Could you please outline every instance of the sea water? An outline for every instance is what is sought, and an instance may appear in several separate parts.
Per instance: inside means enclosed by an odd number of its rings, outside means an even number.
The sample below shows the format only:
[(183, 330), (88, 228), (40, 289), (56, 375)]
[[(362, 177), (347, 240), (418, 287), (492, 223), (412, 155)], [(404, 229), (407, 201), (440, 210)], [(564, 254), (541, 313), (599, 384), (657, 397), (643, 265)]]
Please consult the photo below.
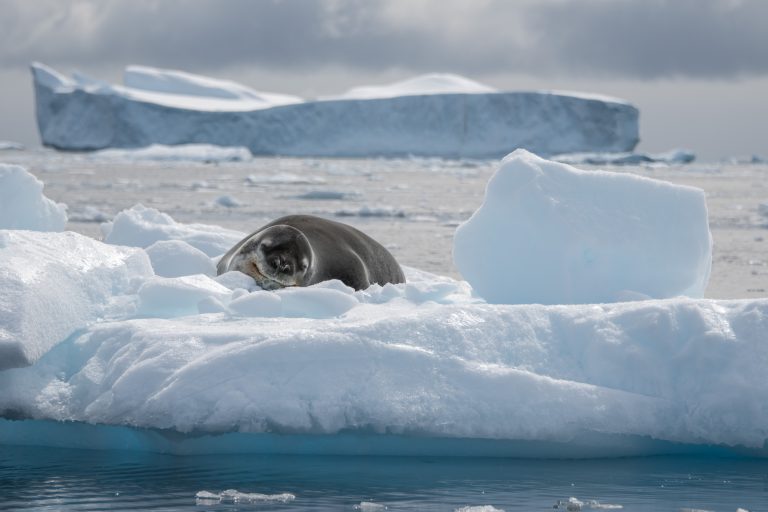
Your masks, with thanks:
[[(442, 457), (359, 457), (231, 455), (179, 456), (121, 451), (2, 446), (0, 450), (0, 510), (187, 510), (191, 511), (278, 510), (444, 510), (489, 506), (504, 510), (597, 510), (652, 511), (711, 510), (715, 511), (762, 510), (768, 509), (768, 460), (697, 457), (654, 457), (578, 460), (542, 460)], [(264, 495), (241, 500), (204, 498), (228, 490)]]

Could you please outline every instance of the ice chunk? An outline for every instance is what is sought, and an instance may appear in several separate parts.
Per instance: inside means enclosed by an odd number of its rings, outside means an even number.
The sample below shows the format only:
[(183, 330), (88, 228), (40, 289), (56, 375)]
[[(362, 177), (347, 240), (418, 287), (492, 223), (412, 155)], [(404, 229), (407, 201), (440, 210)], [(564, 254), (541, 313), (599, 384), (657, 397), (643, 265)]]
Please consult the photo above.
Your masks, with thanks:
[(239, 271), (230, 271), (223, 274), (216, 276), (215, 280), (219, 283), (232, 290), (239, 289), (245, 289), (249, 291), (259, 290), (261, 289), (256, 283), (253, 278)]
[(380, 512), (388, 509), (384, 504), (366, 501), (363, 501), (358, 504), (354, 505), (354, 510), (358, 510), (364, 512)]
[(189, 315), (198, 313), (198, 303), (205, 299), (212, 298), (222, 301), (228, 301), (231, 295), (230, 290), (207, 276), (200, 274), (172, 278), (156, 277), (147, 280), (141, 287), (138, 293), (140, 301), (139, 313), (148, 316), (155, 316), (168, 317)]
[(323, 286), (324, 282), (317, 285), (305, 288), (285, 288), (273, 292), (259, 291), (248, 294), (233, 300), (229, 307), (234, 314), (255, 317), (290, 317), (313, 318), (333, 318), (343, 314), (360, 303), (352, 293), (355, 290), (344, 291)]
[(111, 216), (104, 212), (96, 206), (88, 205), (82, 206), (82, 208), (69, 213), (69, 220), (75, 222), (96, 222), (100, 223), (107, 222), (111, 219)]
[(695, 154), (691, 151), (683, 149), (675, 149), (667, 152), (654, 154), (648, 153), (633, 153), (629, 152), (621, 153), (580, 153), (557, 155), (551, 158), (561, 163), (576, 164), (603, 165), (627, 165), (650, 164), (686, 164), (695, 161)]
[(0, 360), (0, 370), (32, 364), (53, 347), (77, 330), (85, 327), (109, 311), (110, 302), (114, 297), (135, 291), (138, 281), (152, 275), (150, 263), (144, 252), (136, 249), (110, 246), (71, 232), (59, 233), (38, 233), (26, 231), (0, 231)]
[(500, 509), (490, 505), (483, 505), (479, 506), (466, 506), (455, 509), (455, 512), (504, 512), (504, 509)]
[(63, 231), (67, 222), (66, 206), (51, 200), (43, 194), (43, 183), (19, 165), (0, 164), (0, 229), (21, 229), (39, 231)]
[(243, 204), (242, 202), (232, 196), (228, 195), (224, 195), (219, 197), (215, 200), (215, 204), (228, 208), (233, 208), (242, 206)]
[(244, 493), (231, 488), (218, 493), (214, 493), (207, 491), (200, 491), (195, 495), (198, 505), (212, 505), (220, 503), (248, 504), (276, 502), (279, 503), (287, 503), (295, 500), (296, 496), (290, 493), (284, 493), (269, 495), (258, 493)]
[(244, 147), (225, 147), (208, 144), (182, 144), (173, 146), (157, 144), (153, 144), (146, 147), (137, 149), (105, 149), (93, 153), (90, 157), (94, 159), (105, 160), (150, 161), (160, 161), (171, 162), (175, 161), (212, 162), (247, 161), (253, 159), (250, 151)]
[(358, 216), (361, 217), (394, 217), (403, 218), (406, 216), (405, 212), (401, 209), (390, 206), (366, 206), (368, 205), (360, 207), (359, 209), (343, 209), (335, 212), (335, 216), (346, 217)]
[(656, 298), (684, 295), (698, 298), (703, 295), (710, 273), (712, 240), (710, 235), (704, 194), (701, 190), (628, 174), (578, 170), (567, 165), (544, 160), (524, 150), (518, 150), (505, 158), (487, 185), (484, 202), (468, 221), (456, 230), (454, 241), (454, 260), (458, 269), (477, 292), (489, 302), (558, 304), (612, 302), (622, 297), (641, 295)]
[(0, 140), (0, 150), (24, 150), (25, 146), (22, 144), (17, 142), (5, 140)]
[(212, 260), (205, 253), (181, 240), (161, 240), (153, 244), (146, 249), (156, 275), (164, 277), (176, 277), (194, 274), (216, 275), (216, 269)]
[(244, 237), (244, 233), (229, 230), (218, 226), (199, 224), (182, 224), (175, 221), (168, 215), (152, 208), (137, 204), (129, 210), (125, 210), (117, 214), (112, 222), (102, 224), (102, 232), (107, 243), (119, 245), (125, 245), (145, 248), (160, 240), (181, 240), (200, 250), (209, 256), (217, 256), (223, 254)]

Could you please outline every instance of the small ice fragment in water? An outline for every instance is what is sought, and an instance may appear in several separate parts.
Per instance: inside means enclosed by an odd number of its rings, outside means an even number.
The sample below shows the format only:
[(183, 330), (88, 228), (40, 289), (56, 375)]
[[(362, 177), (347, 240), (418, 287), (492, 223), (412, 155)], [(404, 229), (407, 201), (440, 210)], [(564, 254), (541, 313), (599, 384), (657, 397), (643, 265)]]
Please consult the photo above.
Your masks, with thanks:
[(584, 503), (574, 497), (570, 497), (567, 501), (565, 500), (558, 500), (552, 508), (558, 510), (575, 511), (581, 511)]
[(353, 506), (354, 510), (359, 510), (363, 512), (377, 512), (382, 511), (388, 509), (385, 505), (377, 503), (363, 501), (359, 504)]
[(494, 507), (490, 505), (483, 505), (481, 506), (467, 506), (455, 509), (455, 512), (504, 512), (504, 509), (499, 509)]
[(222, 206), (229, 208), (238, 207), (242, 206), (242, 203), (234, 197), (228, 195), (224, 195), (217, 198), (215, 202), (217, 205)]
[(234, 489), (227, 489), (218, 494), (207, 491), (199, 491), (195, 496), (198, 504), (210, 505), (216, 503), (251, 503), (274, 502), (288, 503), (295, 500), (296, 496), (290, 493), (285, 493), (269, 495), (258, 493), (243, 493)]

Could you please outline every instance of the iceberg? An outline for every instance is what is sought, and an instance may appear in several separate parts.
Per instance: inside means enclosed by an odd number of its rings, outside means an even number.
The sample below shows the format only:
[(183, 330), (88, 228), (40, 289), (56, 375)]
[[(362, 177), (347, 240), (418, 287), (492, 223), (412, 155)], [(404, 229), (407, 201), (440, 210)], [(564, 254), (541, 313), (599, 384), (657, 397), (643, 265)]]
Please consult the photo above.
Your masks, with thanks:
[[(228, 233), (203, 224), (182, 224), (155, 210), (137, 207), (117, 215), (104, 243), (75, 234), (8, 230), (0, 233), (0, 339), (0, 444), (111, 448), (178, 453), (267, 453), (562, 457), (588, 457), (683, 453), (768, 455), (768, 382), (764, 378), (768, 356), (768, 299), (716, 300), (683, 297), (618, 303), (561, 305), (488, 303), (469, 283), (406, 268), (407, 282), (355, 291), (336, 281), (266, 293), (249, 277), (235, 271), (213, 278), (207, 259), (224, 252)], [(509, 158), (520, 181), (537, 174), (525, 167), (552, 167), (563, 175), (576, 172), (521, 152)], [(572, 175), (576, 193), (615, 191), (601, 174), (594, 180)], [(662, 189), (695, 210), (701, 203), (693, 190)], [(620, 181), (618, 187), (635, 187), (642, 203), (650, 183)], [(507, 222), (506, 212), (499, 210), (497, 222)], [(508, 191), (491, 183), (489, 190)], [(178, 257), (178, 270), (169, 262)]]
[(488, 183), (483, 204), (468, 221), (457, 228), (454, 239), (454, 261), (461, 274), (485, 300), (496, 303), (526, 303), (559, 304), (611, 302), (641, 298), (668, 298), (680, 295), (702, 297), (710, 275), (712, 256), (712, 239), (709, 229), (705, 196), (702, 190), (625, 173), (580, 170), (568, 165), (545, 160), (524, 150), (517, 150), (505, 158)]
[(39, 63), (32, 64), (38, 127), (44, 144), (58, 149), (93, 150), (108, 148), (133, 148), (154, 145), (205, 144), (246, 147), (255, 155), (322, 156), (439, 156), (457, 158), (499, 157), (520, 146), (541, 154), (632, 151), (638, 140), (638, 109), (625, 101), (607, 97), (551, 91), (527, 92), (499, 92), (465, 78), (448, 75), (431, 75), (388, 86), (354, 89), (340, 96), (311, 101), (254, 91), (241, 85), (180, 72), (132, 66), (126, 72), (124, 85), (112, 85), (79, 76), (71, 79)]

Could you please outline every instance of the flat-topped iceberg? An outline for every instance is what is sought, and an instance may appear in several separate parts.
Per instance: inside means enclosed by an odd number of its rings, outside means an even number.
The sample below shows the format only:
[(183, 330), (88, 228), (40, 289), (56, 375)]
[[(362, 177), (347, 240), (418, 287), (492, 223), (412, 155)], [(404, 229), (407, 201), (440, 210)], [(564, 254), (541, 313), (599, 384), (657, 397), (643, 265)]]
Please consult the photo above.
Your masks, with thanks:
[(456, 75), (429, 75), (387, 86), (355, 88), (340, 96), (315, 101), (255, 91), (239, 84), (179, 72), (132, 66), (126, 72), (124, 85), (111, 85), (78, 75), (71, 79), (41, 64), (32, 64), (38, 125), (43, 144), (61, 149), (80, 150), (141, 147), (156, 144), (174, 145), (195, 143), (247, 147), (253, 154), (305, 156), (391, 156), (498, 157), (520, 147), (542, 154), (632, 151), (638, 140), (638, 109), (623, 100), (598, 96), (556, 92), (497, 92), (486, 86)]

